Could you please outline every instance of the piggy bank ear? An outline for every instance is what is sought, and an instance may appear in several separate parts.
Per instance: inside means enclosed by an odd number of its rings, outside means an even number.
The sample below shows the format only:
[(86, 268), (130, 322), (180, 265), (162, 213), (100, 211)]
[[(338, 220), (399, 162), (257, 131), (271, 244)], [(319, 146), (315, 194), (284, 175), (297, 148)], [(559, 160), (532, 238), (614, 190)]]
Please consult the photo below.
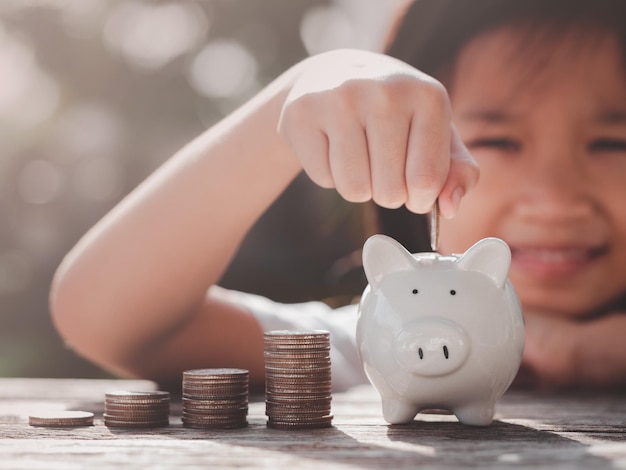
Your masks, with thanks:
[(369, 283), (375, 288), (387, 273), (414, 269), (417, 263), (413, 257), (402, 245), (392, 238), (384, 235), (372, 235), (365, 243), (363, 249), (363, 265), (365, 273)]
[(511, 252), (509, 247), (503, 240), (496, 238), (486, 238), (479, 241), (467, 250), (457, 261), (457, 265), (462, 269), (468, 271), (475, 271), (483, 273), (493, 280), (500, 289), (506, 281), (511, 261)]

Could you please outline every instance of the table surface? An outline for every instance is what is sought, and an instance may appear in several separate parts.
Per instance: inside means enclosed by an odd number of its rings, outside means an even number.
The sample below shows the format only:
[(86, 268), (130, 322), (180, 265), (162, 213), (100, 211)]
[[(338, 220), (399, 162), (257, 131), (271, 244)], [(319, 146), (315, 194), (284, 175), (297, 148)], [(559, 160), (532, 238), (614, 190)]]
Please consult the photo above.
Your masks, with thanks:
[[(182, 427), (180, 402), (173, 399), (170, 425), (165, 428), (149, 430), (113, 430), (103, 425), (104, 392), (115, 390), (153, 390), (152, 382), (73, 379), (0, 379), (0, 468), (25, 469), (169, 468), (283, 468), (287, 469), (328, 468), (446, 469), (455, 468), (518, 468), (583, 469), (626, 468), (626, 397), (622, 394), (542, 394), (535, 392), (510, 391), (498, 402), (495, 421), (488, 427), (472, 427), (459, 424), (454, 416), (438, 414), (419, 414), (413, 424), (388, 426), (381, 417), (379, 397), (373, 388), (366, 386), (333, 395), (333, 428), (291, 432), (267, 428), (263, 396), (252, 396), (249, 408), (249, 427), (235, 430), (197, 430)], [(31, 427), (28, 423), (28, 414), (56, 410), (82, 410), (95, 412), (95, 426), (63, 429)]]

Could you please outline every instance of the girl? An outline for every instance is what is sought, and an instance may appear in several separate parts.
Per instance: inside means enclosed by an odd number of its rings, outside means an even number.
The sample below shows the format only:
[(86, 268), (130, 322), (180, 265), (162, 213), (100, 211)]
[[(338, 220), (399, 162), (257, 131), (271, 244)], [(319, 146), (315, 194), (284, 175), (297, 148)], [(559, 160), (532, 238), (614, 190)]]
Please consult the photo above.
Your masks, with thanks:
[(617, 386), (626, 383), (625, 309), (626, 277), (626, 11), (622, 0), (472, 0), (418, 0), (406, 9), (385, 55), (355, 50), (335, 51), (308, 58), (284, 73), (248, 103), (182, 149), (87, 233), (60, 265), (51, 291), (51, 309), (58, 331), (81, 354), (117, 374), (178, 381), (182, 370), (198, 367), (241, 367), (249, 369), (252, 383), (263, 384), (263, 330), (279, 328), (330, 328), (333, 340), (333, 383), (339, 388), (365, 382), (354, 346), (355, 305), (332, 311), (320, 303), (281, 305), (258, 297), (221, 289), (216, 285), (249, 228), (302, 169), (319, 186), (336, 189), (348, 202), (373, 201), (379, 209), (379, 229), (395, 237), (413, 251), (423, 251), (423, 216), (438, 198), (442, 215), (440, 252), (462, 252), (481, 237), (498, 236), (511, 245), (513, 260), (510, 275), (523, 304), (528, 332), (523, 366), (539, 383), (555, 386)]

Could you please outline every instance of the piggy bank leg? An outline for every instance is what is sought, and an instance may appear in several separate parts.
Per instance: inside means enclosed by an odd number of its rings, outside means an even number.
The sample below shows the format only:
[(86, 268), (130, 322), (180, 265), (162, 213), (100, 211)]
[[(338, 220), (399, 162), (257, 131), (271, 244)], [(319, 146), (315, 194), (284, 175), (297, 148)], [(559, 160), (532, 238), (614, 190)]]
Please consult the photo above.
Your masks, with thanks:
[(493, 419), (495, 405), (492, 403), (470, 403), (454, 409), (453, 412), (461, 423), (471, 426), (486, 426), (490, 424)]
[(471, 403), (454, 409), (453, 412), (462, 424), (476, 426), (487, 426), (492, 422), (494, 414), (494, 403)]
[(418, 408), (414, 405), (409, 404), (393, 399), (388, 399), (382, 398), (382, 406), (383, 416), (386, 421), (391, 424), (402, 424), (411, 422), (417, 414)]

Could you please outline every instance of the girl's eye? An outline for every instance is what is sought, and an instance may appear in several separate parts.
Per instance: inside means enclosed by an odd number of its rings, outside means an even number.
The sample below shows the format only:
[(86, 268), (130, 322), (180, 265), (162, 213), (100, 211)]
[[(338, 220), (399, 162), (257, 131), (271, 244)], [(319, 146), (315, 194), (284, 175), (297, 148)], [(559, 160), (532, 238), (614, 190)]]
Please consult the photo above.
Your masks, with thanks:
[(591, 152), (622, 152), (626, 151), (626, 140), (620, 139), (604, 138), (600, 138), (602, 139), (597, 139), (591, 142), (588, 147)]
[(467, 143), (468, 149), (479, 149), (481, 148), (492, 149), (510, 152), (518, 151), (521, 146), (519, 142), (512, 139), (502, 137), (504, 138), (481, 138), (473, 140)]

